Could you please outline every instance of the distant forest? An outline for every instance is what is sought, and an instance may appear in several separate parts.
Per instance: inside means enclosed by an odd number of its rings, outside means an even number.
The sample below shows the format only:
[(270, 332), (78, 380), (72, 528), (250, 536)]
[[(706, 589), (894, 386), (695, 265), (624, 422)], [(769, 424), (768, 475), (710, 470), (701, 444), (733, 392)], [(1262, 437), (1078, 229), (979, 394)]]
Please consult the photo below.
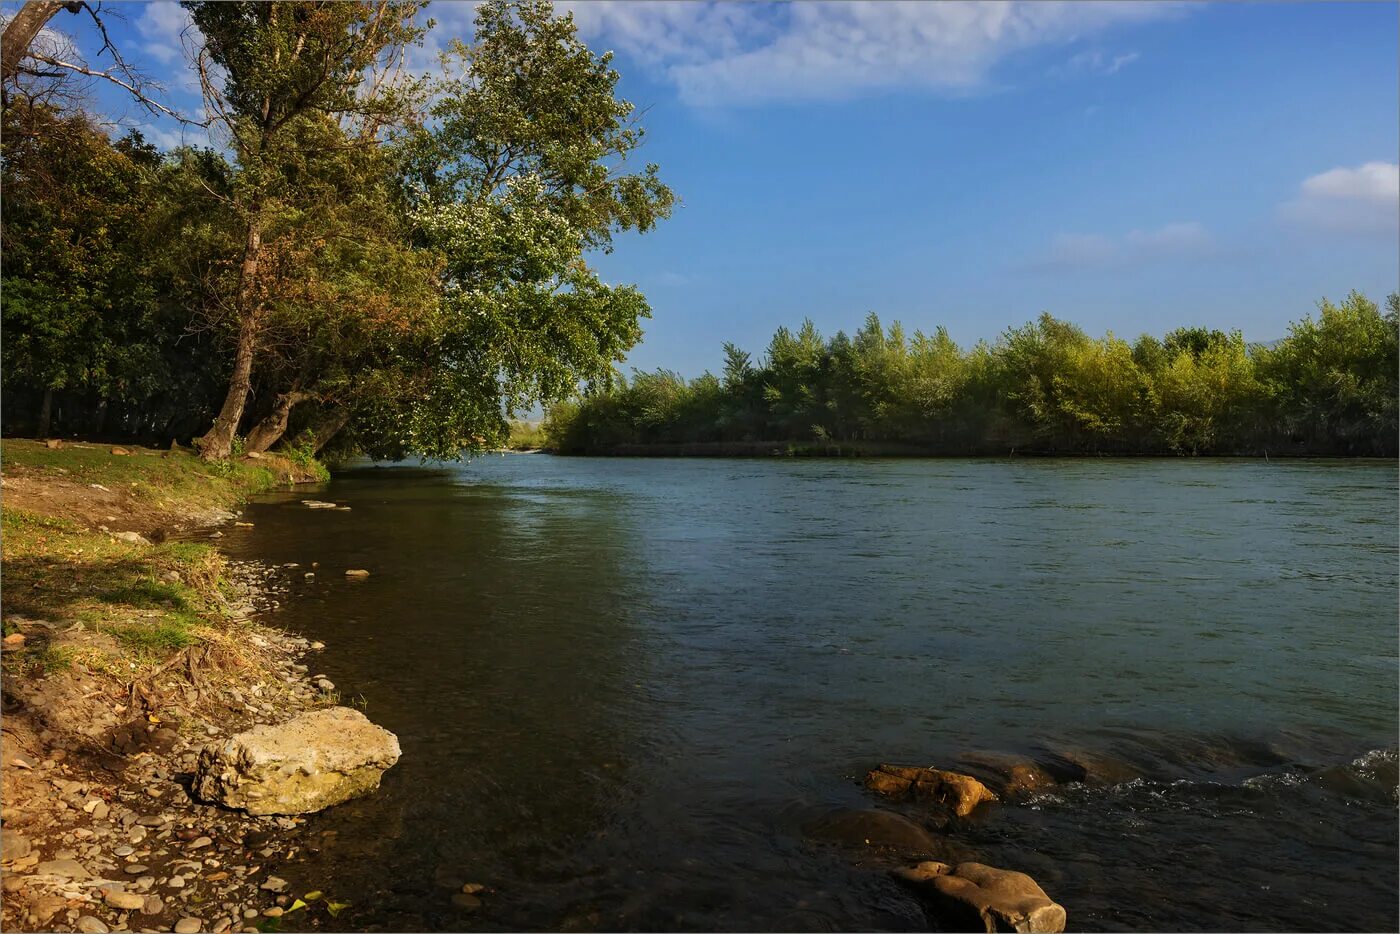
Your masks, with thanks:
[(823, 338), (809, 320), (797, 330), (778, 329), (761, 360), (727, 343), (725, 369), (690, 380), (664, 370), (593, 385), (581, 400), (554, 406), (544, 425), (551, 448), (565, 454), (899, 453), (945, 455), (1044, 453), (1396, 456), (1400, 296), (1389, 295), (1385, 309), (1355, 291), (1340, 303), (1321, 301), (1318, 313), (1292, 325), (1286, 338), (1271, 345), (1248, 344), (1240, 333), (1192, 327), (1126, 342), (1110, 333), (1099, 339), (1049, 315), (968, 349), (960, 348), (942, 328), (909, 336), (898, 323), (886, 329), (873, 313), (855, 334)]

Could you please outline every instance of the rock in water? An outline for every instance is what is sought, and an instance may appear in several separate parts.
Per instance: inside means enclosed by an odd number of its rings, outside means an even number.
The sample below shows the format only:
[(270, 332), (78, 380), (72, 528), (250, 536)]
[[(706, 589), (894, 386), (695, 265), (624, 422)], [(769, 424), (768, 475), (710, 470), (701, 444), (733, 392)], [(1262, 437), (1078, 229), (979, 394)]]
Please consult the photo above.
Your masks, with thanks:
[(1051, 900), (1035, 881), (1025, 874), (972, 862), (959, 863), (955, 868), (939, 862), (923, 862), (914, 867), (896, 871), (894, 875), (928, 899), (942, 926), (953, 930), (980, 931), (990, 934), (1009, 931), (1027, 934), (1057, 934), (1064, 931), (1067, 919), (1065, 909)]
[(927, 830), (902, 816), (888, 811), (872, 809), (836, 812), (812, 822), (804, 828), (807, 836), (820, 841), (855, 847), (867, 847), (900, 851), (908, 856), (919, 855), (939, 855), (939, 844)]
[(370, 792), (378, 787), (383, 772), (398, 762), (401, 752), (396, 735), (370, 722), (360, 712), (344, 707), (331, 707), (302, 715), (276, 726), (259, 726), (202, 750), (193, 784), (199, 797), (256, 815), (311, 813)]
[(867, 774), (865, 782), (867, 788), (883, 795), (896, 797), (908, 795), (918, 798), (931, 799), (949, 808), (960, 817), (965, 817), (984, 801), (994, 802), (998, 798), (978, 780), (968, 775), (932, 768), (882, 765)]

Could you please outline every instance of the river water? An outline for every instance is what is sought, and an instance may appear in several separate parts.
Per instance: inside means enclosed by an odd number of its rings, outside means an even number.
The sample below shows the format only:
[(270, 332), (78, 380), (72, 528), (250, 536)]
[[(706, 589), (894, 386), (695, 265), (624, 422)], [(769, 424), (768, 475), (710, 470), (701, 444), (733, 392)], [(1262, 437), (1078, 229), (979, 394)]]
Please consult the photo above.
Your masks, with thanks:
[[(1001, 751), (1047, 762), (1088, 754), (1108, 761), (1130, 781), (1062, 785), (1024, 805), (994, 805), (944, 831), (965, 856), (1032, 874), (1068, 911), (1071, 929), (1397, 929), (1397, 466), (1378, 462), (1179, 460), (669, 460), (496, 456), (450, 467), (376, 466), (342, 471), (326, 486), (261, 498), (222, 542), (233, 555), (300, 565), (273, 623), (328, 643), (311, 662), (401, 739), (404, 755), (376, 795), (312, 817), (307, 828), (318, 852), (276, 871), (352, 906), (333, 923), (305, 914), (294, 925), (383, 930), (915, 929), (931, 923), (907, 892), (845, 850), (809, 840), (802, 829), (835, 809), (877, 806), (859, 780), (877, 762), (954, 766), (967, 754)], [(478, 910), (454, 907), (447, 885), (489, 885)], [(309, 510), (306, 497), (335, 500), (351, 511)], [(344, 568), (370, 569), (368, 581), (346, 581)]]

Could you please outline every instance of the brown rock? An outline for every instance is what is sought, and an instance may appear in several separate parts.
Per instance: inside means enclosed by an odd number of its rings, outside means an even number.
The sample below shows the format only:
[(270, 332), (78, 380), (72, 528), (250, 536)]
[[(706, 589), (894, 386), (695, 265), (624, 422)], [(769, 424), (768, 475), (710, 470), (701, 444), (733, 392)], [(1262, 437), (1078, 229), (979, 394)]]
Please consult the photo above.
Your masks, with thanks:
[(111, 454), (118, 456), (130, 456), (131, 452), (127, 449), (119, 446), (114, 446), (111, 450)]
[(1098, 753), (1082, 749), (1063, 749), (1045, 763), (1050, 771), (1063, 781), (1078, 782), (1093, 785), (1109, 785), (1123, 783), (1143, 778), (1144, 774), (1132, 764)]
[(927, 898), (941, 926), (956, 930), (986, 932), (1021, 932), (1025, 934), (1054, 934), (1064, 931), (1067, 919), (1065, 909), (1050, 898), (1032, 878), (1022, 873), (1000, 869), (973, 862), (959, 863), (955, 868), (939, 862), (923, 862), (914, 867), (895, 871), (894, 875)]
[(994, 794), (975, 778), (959, 773), (927, 767), (902, 767), (883, 764), (866, 775), (866, 787), (880, 794), (893, 797), (911, 796), (915, 798), (932, 800), (948, 808), (961, 817), (969, 815), (979, 804), (998, 800)]
[(345, 577), (352, 579), (364, 579), (370, 577), (370, 571), (363, 569), (349, 569), (345, 571)]
[(47, 449), (56, 450), (62, 448), (62, 441), (59, 439), (49, 439), (44, 442)]
[(26, 640), (26, 635), (17, 632), (3, 637), (3, 646), (7, 649), (14, 649), (22, 647)]

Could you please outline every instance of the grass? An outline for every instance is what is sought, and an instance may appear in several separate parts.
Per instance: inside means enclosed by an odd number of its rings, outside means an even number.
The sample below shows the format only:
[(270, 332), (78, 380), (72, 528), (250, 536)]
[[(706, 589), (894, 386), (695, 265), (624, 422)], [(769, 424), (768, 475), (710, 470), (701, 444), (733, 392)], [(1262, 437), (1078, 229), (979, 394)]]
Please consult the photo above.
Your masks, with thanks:
[(85, 640), (81, 649), (49, 646), (42, 636), (19, 652), (5, 652), (6, 670), (50, 674), (80, 662), (88, 667), (133, 670), (162, 662), (174, 652), (200, 642), (227, 639), (225, 607), (233, 592), (222, 574), (223, 558), (213, 546), (195, 542), (129, 543), (47, 510), (80, 517), (83, 488), (95, 484), (127, 494), (120, 505), (104, 506), (153, 526), (197, 510), (234, 507), (250, 494), (273, 488), (293, 474), (302, 479), (324, 475), (324, 468), (308, 457), (301, 469), (282, 459), (205, 463), (189, 451), (154, 451), (129, 447), (130, 455), (114, 455), (110, 445), (63, 444), (55, 450), (35, 441), (5, 440), (0, 446), (0, 460), (6, 477), (26, 477), (26, 482), (60, 480), (80, 485), (53, 489), (55, 496), (30, 497), (20, 509), (7, 502), (0, 514), (0, 532), (3, 536), (3, 588), (0, 593), (5, 635), (18, 630), (10, 618), (19, 615), (60, 625), (75, 624), (111, 639)]
[(32, 475), (57, 477), (87, 484), (99, 483), (110, 489), (123, 488), (138, 499), (157, 507), (175, 506), (200, 507), (232, 505), (246, 495), (271, 489), (282, 481), (275, 461), (266, 465), (248, 461), (205, 462), (187, 450), (154, 451), (133, 447), (129, 456), (112, 455), (110, 445), (81, 445), (68, 442), (53, 450), (41, 442), (7, 438), (0, 445), (0, 465), (6, 473), (19, 472)]

